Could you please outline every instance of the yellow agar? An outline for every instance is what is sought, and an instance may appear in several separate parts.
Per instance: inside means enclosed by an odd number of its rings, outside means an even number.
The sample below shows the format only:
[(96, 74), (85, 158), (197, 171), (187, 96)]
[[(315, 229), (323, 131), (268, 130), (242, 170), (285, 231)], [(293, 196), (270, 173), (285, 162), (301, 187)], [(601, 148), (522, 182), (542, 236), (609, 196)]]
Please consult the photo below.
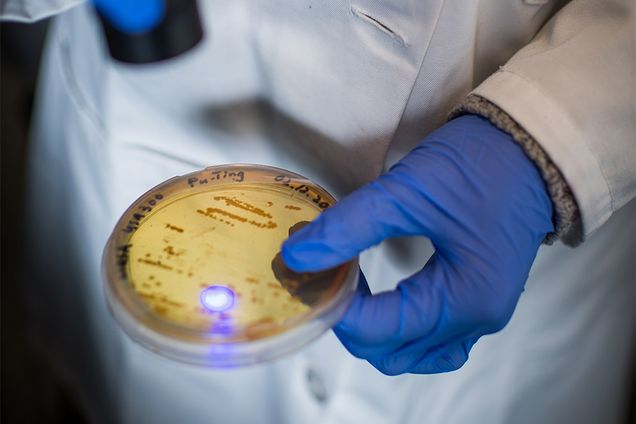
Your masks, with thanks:
[[(339, 272), (313, 284), (311, 303), (297, 295), (294, 289), (312, 279), (304, 277), (292, 282), (273, 273), (273, 263), (290, 229), (300, 222), (313, 220), (320, 212), (320, 208), (305, 196), (273, 184), (245, 184), (209, 186), (209, 190), (166, 200), (141, 222), (129, 241), (127, 272), (128, 280), (148, 310), (162, 320), (184, 327), (200, 331), (223, 329), (231, 335), (240, 333), (255, 337), (278, 332), (276, 327), (306, 313), (316, 304), (328, 300), (343, 283), (345, 273)], [(202, 306), (200, 296), (202, 291), (213, 285), (223, 285), (235, 292), (235, 306), (226, 312), (211, 312)]]

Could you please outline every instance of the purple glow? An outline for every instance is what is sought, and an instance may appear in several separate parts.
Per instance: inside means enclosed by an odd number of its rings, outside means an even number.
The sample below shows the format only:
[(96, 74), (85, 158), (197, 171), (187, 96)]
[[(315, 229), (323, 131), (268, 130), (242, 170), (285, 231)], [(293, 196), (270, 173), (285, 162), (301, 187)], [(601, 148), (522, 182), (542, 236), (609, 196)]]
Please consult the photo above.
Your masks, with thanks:
[(212, 312), (223, 312), (232, 308), (235, 303), (235, 295), (233, 291), (226, 286), (218, 285), (214, 285), (203, 290), (200, 295), (201, 303), (206, 309)]

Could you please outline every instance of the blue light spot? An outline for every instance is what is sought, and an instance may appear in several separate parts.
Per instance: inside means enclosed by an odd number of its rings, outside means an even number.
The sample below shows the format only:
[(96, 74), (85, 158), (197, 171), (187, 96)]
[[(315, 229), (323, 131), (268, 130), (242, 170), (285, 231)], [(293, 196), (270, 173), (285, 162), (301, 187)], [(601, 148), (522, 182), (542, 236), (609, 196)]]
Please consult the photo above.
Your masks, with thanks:
[(212, 312), (223, 312), (232, 308), (235, 303), (235, 294), (230, 288), (220, 285), (214, 285), (203, 290), (200, 295), (201, 303), (206, 309)]

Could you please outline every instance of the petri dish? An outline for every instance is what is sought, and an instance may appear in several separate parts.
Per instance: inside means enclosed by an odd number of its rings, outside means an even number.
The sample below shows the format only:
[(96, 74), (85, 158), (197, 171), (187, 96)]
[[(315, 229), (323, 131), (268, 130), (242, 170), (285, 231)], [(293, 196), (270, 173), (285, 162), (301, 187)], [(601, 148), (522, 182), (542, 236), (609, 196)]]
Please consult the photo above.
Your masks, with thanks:
[(126, 210), (116, 225), (106, 245), (103, 257), (104, 284), (107, 302), (116, 321), (133, 340), (161, 355), (187, 363), (220, 367), (248, 365), (273, 359), (294, 351), (315, 339), (335, 324), (347, 307), (357, 284), (358, 272), (357, 259), (320, 273), (296, 273), (286, 267), (280, 256), (280, 245), (289, 235), (317, 217), (321, 211), (335, 203), (335, 199), (325, 190), (305, 177), (282, 169), (258, 165), (234, 165), (215, 166), (168, 180), (145, 193)]

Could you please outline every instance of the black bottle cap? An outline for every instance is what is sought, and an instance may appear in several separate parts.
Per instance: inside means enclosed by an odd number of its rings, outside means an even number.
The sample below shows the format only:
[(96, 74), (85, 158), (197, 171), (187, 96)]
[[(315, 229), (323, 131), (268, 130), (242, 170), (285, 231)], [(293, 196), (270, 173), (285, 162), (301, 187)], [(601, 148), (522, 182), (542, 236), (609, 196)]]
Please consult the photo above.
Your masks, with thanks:
[(139, 64), (156, 62), (169, 59), (187, 51), (196, 45), (203, 37), (203, 31), (196, 0), (165, 0), (165, 14), (163, 20), (152, 30), (140, 33), (127, 33), (119, 30), (109, 23), (106, 18), (98, 14), (103, 25), (110, 54), (114, 59), (122, 62)]

